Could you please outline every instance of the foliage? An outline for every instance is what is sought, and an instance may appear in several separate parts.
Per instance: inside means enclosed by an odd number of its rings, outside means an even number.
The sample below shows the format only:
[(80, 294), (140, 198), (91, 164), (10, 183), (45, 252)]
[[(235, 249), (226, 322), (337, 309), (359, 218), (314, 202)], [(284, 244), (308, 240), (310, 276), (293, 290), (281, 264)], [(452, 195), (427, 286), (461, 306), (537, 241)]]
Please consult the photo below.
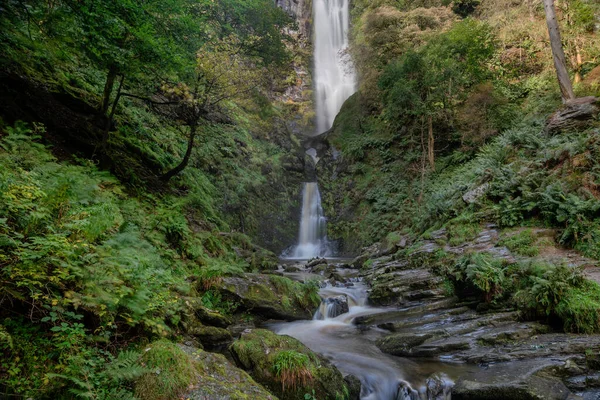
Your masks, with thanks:
[(539, 248), (535, 246), (536, 238), (532, 230), (524, 230), (503, 239), (499, 242), (499, 245), (503, 245), (507, 247), (510, 251), (519, 255), (526, 256), (536, 256), (539, 252)]

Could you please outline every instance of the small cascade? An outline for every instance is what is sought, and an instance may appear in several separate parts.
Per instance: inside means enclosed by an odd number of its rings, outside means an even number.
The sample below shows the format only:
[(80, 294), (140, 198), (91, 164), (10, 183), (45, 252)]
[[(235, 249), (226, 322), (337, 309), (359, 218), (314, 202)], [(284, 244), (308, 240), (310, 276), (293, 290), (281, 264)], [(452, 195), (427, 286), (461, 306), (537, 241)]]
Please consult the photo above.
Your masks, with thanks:
[(299, 259), (308, 259), (316, 257), (324, 257), (330, 255), (329, 246), (326, 235), (326, 221), (321, 204), (321, 199), (317, 183), (315, 182), (304, 182), (302, 206), (298, 244), (293, 251), (292, 258)]

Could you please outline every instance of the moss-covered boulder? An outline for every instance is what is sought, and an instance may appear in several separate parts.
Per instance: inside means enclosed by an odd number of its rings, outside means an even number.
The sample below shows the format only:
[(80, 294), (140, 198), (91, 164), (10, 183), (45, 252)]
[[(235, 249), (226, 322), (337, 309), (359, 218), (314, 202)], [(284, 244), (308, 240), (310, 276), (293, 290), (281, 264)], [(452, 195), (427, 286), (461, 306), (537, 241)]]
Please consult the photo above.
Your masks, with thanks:
[(135, 390), (136, 397), (141, 400), (168, 400), (176, 398), (183, 394), (187, 387), (195, 381), (197, 374), (195, 367), (186, 353), (174, 343), (165, 340), (161, 340), (151, 344), (146, 348), (142, 357), (142, 364), (150, 371), (136, 381)]
[(228, 298), (240, 304), (241, 309), (265, 318), (288, 320), (311, 319), (314, 312), (321, 302), (318, 293), (318, 288), (317, 284), (296, 282), (287, 278), (275, 275), (255, 274), (246, 274), (239, 277), (225, 277), (219, 285), (218, 289), (224, 297)]
[(270, 331), (261, 329), (256, 329), (245, 332), (240, 339), (233, 343), (230, 350), (238, 365), (250, 373), (254, 379), (266, 387), (282, 399), (297, 400), (305, 399), (305, 394), (310, 394), (320, 400), (330, 400), (347, 399), (349, 394), (346, 384), (341, 373), (332, 365), (328, 361), (311, 351), (298, 340), (286, 335), (278, 335)]
[(231, 333), (227, 330), (222, 328), (212, 326), (208, 326), (197, 324), (189, 329), (187, 332), (198, 339), (202, 345), (208, 348), (213, 348), (221, 345), (225, 345), (229, 343), (233, 340)]
[(148, 369), (147, 373), (139, 378), (135, 384), (135, 396), (141, 400), (169, 400), (183, 398), (193, 400), (203, 400), (207, 399), (216, 400), (234, 399), (239, 400), (277, 400), (277, 398), (253, 380), (247, 373), (231, 364), (223, 355), (207, 352), (192, 346), (177, 344), (164, 340), (160, 340), (147, 346), (142, 357), (142, 364)]
[(196, 366), (197, 378), (182, 398), (193, 400), (204, 400), (208, 399), (215, 400), (278, 400), (276, 397), (254, 381), (246, 372), (236, 367), (227, 360), (223, 355), (214, 353), (207, 352), (188, 346), (180, 345), (180, 348), (189, 355), (192, 361)]

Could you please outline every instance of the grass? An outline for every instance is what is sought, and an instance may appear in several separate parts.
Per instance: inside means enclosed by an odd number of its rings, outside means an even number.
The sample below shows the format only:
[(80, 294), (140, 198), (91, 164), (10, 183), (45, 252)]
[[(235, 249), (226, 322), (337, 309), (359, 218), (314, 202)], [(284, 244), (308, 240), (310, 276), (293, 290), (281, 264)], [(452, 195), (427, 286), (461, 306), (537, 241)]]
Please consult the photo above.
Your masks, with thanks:
[(286, 391), (286, 386), (289, 388), (294, 389), (299, 386), (305, 387), (311, 384), (314, 379), (310, 368), (311, 364), (309, 357), (305, 354), (300, 353), (293, 350), (286, 350), (278, 352), (273, 362), (273, 371), (281, 382), (283, 391)]
[(512, 235), (508, 236), (500, 241), (499, 245), (507, 247), (510, 251), (514, 253), (522, 256), (533, 257), (539, 255), (539, 249), (536, 245), (536, 237), (531, 229), (527, 229)]

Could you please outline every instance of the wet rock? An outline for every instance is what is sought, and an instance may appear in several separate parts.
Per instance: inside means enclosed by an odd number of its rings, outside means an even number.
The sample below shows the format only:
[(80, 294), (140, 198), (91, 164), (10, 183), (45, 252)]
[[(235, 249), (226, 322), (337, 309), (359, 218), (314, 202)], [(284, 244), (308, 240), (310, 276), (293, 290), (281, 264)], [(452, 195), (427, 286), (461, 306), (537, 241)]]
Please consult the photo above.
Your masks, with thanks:
[(311, 268), (324, 264), (327, 265), (327, 260), (324, 258), (315, 258), (310, 260), (309, 260), (306, 265), (306, 267)]
[(383, 352), (398, 356), (407, 356), (411, 355), (414, 348), (422, 344), (427, 340), (433, 337), (433, 335), (426, 333), (422, 334), (408, 333), (400, 333), (396, 334), (393, 334), (377, 340), (376, 344)]
[(421, 400), (421, 397), (420, 397), (418, 392), (411, 387), (407, 382), (401, 381), (398, 385), (398, 392), (395, 400)]
[(257, 274), (246, 274), (242, 277), (225, 277), (217, 288), (224, 298), (229, 299), (239, 304), (240, 309), (267, 319), (295, 320), (306, 319), (311, 319), (314, 311), (319, 305), (320, 300), (316, 292), (301, 283), (292, 281), (288, 278), (271, 275)]
[(332, 272), (328, 274), (328, 279), (333, 282), (338, 282), (342, 283), (346, 281), (345, 280), (338, 272)]
[(314, 274), (324, 274), (328, 269), (328, 265), (326, 264), (321, 264), (311, 268), (311, 272)]
[(344, 295), (338, 295), (340, 296), (330, 297), (323, 299), (321, 304), (317, 313), (317, 319), (334, 318), (349, 311), (348, 298)]
[(429, 400), (449, 400), (451, 395), (451, 391), (453, 384), (450, 379), (446, 376), (442, 374), (434, 374), (427, 379), (425, 384), (426, 390), (426, 398)]
[(284, 272), (289, 273), (299, 272), (300, 270), (297, 266), (289, 265), (288, 265), (284, 267)]
[(452, 397), (453, 400), (520, 400), (567, 400), (572, 394), (568, 388), (557, 378), (546, 376), (540, 376), (532, 375), (522, 379), (518, 379), (513, 381), (497, 382), (484, 382), (460, 379), (453, 388)]
[(244, 371), (234, 366), (223, 355), (203, 351), (199, 349), (185, 345), (178, 345), (190, 357), (191, 361), (196, 365), (197, 379), (182, 397), (191, 400), (203, 400), (207, 399), (216, 400), (242, 399), (271, 400), (277, 400), (277, 398), (256, 382)]
[[(230, 350), (237, 364), (246, 371), (258, 382), (262, 384), (279, 397), (287, 399), (302, 399), (306, 393), (314, 393), (314, 397), (320, 399), (334, 399), (346, 390), (346, 384), (342, 375), (337, 369), (325, 359), (313, 352), (296, 339), (286, 335), (278, 335), (270, 331), (261, 329), (254, 329), (243, 333), (239, 340), (231, 345)], [(295, 359), (302, 360), (305, 379), (298, 378), (295, 386), (288, 384), (284, 385), (282, 374), (274, 373), (274, 366), (279, 363), (281, 358), (286, 358), (292, 355)]]
[(356, 376), (352, 375), (347, 375), (344, 379), (349, 394), (347, 398), (349, 400), (360, 400), (360, 396), (361, 390), (362, 385), (360, 381)]

